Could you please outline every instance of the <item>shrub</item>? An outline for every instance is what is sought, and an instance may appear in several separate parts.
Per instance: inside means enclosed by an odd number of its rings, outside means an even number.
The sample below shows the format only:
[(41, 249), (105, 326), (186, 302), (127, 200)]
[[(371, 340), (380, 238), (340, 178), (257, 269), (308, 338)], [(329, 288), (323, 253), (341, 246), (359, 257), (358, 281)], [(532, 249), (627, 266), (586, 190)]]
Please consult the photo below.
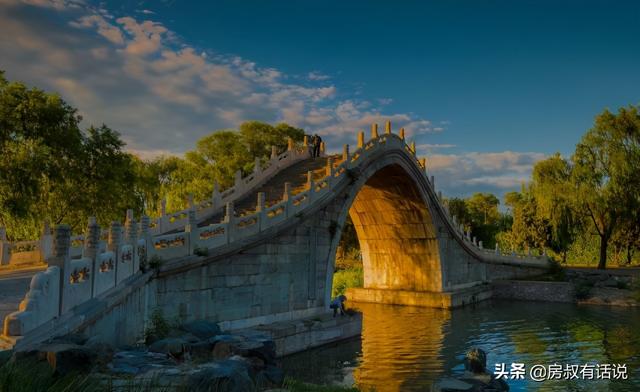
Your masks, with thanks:
[(149, 260), (148, 264), (150, 269), (158, 270), (162, 264), (164, 260), (159, 256), (157, 255), (153, 255)]
[(209, 255), (208, 248), (204, 248), (196, 247), (194, 250), (194, 255), (203, 257)]
[(346, 269), (335, 272), (333, 278), (333, 284), (332, 295), (333, 297), (344, 294), (347, 288), (354, 287), (363, 287), (363, 267), (353, 267), (355, 268)]
[(167, 337), (172, 327), (168, 320), (165, 319), (162, 311), (160, 308), (156, 308), (152, 313), (150, 319), (150, 325), (146, 328), (144, 333), (145, 343), (149, 344), (153, 342)]

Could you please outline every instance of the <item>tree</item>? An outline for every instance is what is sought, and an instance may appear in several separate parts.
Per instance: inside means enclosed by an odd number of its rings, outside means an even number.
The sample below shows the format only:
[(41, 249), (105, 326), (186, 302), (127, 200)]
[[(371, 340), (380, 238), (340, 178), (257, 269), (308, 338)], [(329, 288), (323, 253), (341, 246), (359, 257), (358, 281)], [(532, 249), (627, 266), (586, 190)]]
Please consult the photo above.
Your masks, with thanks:
[(513, 219), (512, 225), (506, 239), (511, 249), (518, 250), (528, 248), (543, 248), (547, 242), (549, 236), (548, 229), (548, 222), (541, 217), (538, 211), (536, 200), (531, 191), (523, 185), (521, 192), (510, 192), (505, 195), (505, 204), (510, 208)]
[(240, 132), (241, 140), (244, 144), (252, 157), (268, 158), (271, 154), (271, 149), (274, 145), (279, 152), (285, 151), (287, 147), (289, 137), (296, 142), (302, 142), (305, 132), (301, 129), (293, 127), (285, 123), (278, 123), (275, 127), (263, 122), (255, 121), (248, 121), (240, 124)]
[(535, 164), (533, 170), (531, 187), (537, 206), (537, 213), (541, 219), (550, 225), (550, 235), (547, 243), (553, 250), (562, 254), (562, 262), (566, 264), (567, 252), (574, 240), (579, 228), (580, 223), (575, 213), (570, 194), (571, 164), (557, 153), (552, 156)]
[[(304, 131), (282, 123), (275, 126), (257, 121), (249, 121), (240, 125), (240, 131), (230, 130), (218, 130), (198, 140), (195, 149), (186, 153), (184, 159), (176, 158), (163, 158), (149, 162), (150, 168), (141, 170), (150, 176), (146, 181), (147, 187), (144, 193), (149, 197), (167, 198), (167, 210), (179, 210), (187, 207), (187, 199), (191, 194), (196, 201), (210, 198), (215, 181), (224, 189), (234, 185), (236, 172), (240, 171), (243, 177), (253, 171), (256, 157), (263, 162), (269, 159), (271, 152), (271, 146), (275, 146), (280, 152), (287, 148), (289, 137), (300, 142), (304, 135)], [(154, 203), (156, 211), (158, 202), (146, 201), (147, 208)]]
[(467, 230), (487, 247), (493, 247), (496, 241), (495, 237), (497, 233), (510, 227), (510, 219), (498, 211), (499, 200), (495, 195), (488, 193), (476, 193), (467, 199), (453, 198), (447, 200), (449, 210), (451, 215), (455, 215), (458, 222)]
[(0, 225), (6, 226), (9, 238), (13, 240), (38, 238), (44, 219), (54, 224), (65, 222), (77, 230), (85, 227), (88, 216), (96, 216), (100, 224), (106, 225), (109, 221), (122, 218), (129, 207), (141, 212), (141, 200), (135, 191), (136, 177), (132, 156), (122, 150), (124, 146), (118, 133), (103, 125), (99, 128), (91, 127), (85, 132), (80, 131), (79, 124), (81, 119), (76, 110), (66, 103), (59, 95), (28, 87), (21, 82), (8, 82), (0, 72)]
[(591, 223), (593, 228), (600, 239), (600, 247), (598, 269), (606, 268), (608, 244), (621, 223), (633, 216), (633, 212), (637, 210), (640, 197), (640, 138), (640, 118), (637, 107), (626, 108), (621, 108), (616, 115), (606, 110), (596, 117), (595, 126), (587, 132), (577, 146), (572, 159), (574, 167), (571, 178), (573, 202), (580, 214)]

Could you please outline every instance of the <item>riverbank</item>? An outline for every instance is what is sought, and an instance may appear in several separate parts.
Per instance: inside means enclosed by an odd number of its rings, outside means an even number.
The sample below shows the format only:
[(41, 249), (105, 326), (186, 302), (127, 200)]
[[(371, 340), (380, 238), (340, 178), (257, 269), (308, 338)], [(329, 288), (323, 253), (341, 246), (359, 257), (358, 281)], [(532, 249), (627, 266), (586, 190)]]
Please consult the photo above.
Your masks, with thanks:
[(309, 390), (322, 391), (340, 391), (349, 389), (327, 388), (292, 379), (286, 379), (280, 365), (280, 357), (358, 336), (362, 328), (362, 315), (353, 311), (344, 316), (334, 317), (329, 312), (309, 318), (285, 321), (240, 330), (222, 331), (216, 323), (200, 320), (180, 324), (164, 318), (161, 313), (155, 312), (142, 340), (132, 346), (115, 347), (101, 340), (99, 336), (88, 337), (81, 334), (74, 334), (52, 339), (22, 352), (0, 351), (0, 391), (30, 391), (43, 390), (62, 385), (65, 391), (104, 390), (142, 391), (172, 388), (176, 390), (208, 391), (210, 385), (215, 385), (219, 391), (266, 390), (273, 388), (295, 391)]
[(534, 278), (515, 280), (502, 280), (492, 282), (493, 298), (502, 299), (510, 299), (534, 301), (561, 302), (568, 303), (635, 307), (640, 306), (640, 269), (623, 269), (601, 270), (586, 268), (565, 268)]

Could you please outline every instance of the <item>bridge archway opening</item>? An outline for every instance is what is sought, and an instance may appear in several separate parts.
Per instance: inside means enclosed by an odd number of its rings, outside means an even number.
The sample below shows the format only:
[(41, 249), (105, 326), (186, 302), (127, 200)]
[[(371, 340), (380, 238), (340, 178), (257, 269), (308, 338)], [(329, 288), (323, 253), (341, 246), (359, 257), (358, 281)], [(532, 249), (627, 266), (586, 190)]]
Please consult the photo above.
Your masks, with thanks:
[[(393, 164), (384, 167), (376, 172), (361, 186), (351, 204), (348, 211), (360, 249), (364, 279), (364, 288), (394, 290), (442, 292), (442, 274), (436, 228), (424, 197), (414, 179), (399, 165)], [(349, 236), (348, 226), (342, 235)]]

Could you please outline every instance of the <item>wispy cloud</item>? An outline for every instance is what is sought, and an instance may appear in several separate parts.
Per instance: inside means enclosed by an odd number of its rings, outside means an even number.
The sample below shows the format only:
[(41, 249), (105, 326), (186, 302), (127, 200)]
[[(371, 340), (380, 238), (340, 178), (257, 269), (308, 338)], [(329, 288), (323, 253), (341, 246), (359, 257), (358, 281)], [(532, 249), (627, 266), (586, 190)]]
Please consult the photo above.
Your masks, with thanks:
[(0, 0), (0, 34), (14, 38), (10, 40), (0, 40), (0, 50), (3, 54), (2, 66), (10, 79), (20, 79), (46, 89), (58, 91), (79, 109), (88, 123), (105, 123), (118, 130), (124, 135), (131, 149), (180, 153), (192, 147), (197, 139), (216, 129), (235, 127), (242, 121), (253, 119), (271, 122), (283, 121), (325, 135), (329, 144), (337, 145), (352, 138), (357, 129), (368, 128), (370, 123), (390, 119), (398, 126), (404, 126), (410, 135), (439, 131), (441, 127), (433, 127), (430, 121), (409, 113), (400, 113), (382, 109), (391, 99), (375, 100), (376, 105), (350, 97), (331, 81), (331, 77), (316, 70), (309, 71), (305, 80), (290, 76), (275, 68), (259, 65), (248, 59), (214, 52), (208, 48), (197, 47), (178, 38), (177, 34), (153, 18), (153, 11), (142, 9), (132, 15), (114, 15), (108, 10), (73, 1), (18, 0)]
[(322, 81), (331, 79), (331, 77), (322, 73), (318, 71), (312, 71), (307, 74), (307, 78), (310, 80), (315, 81)]
[[(450, 124), (447, 120), (432, 121), (411, 113), (388, 110), (393, 99), (385, 97), (362, 100), (357, 93), (349, 94), (324, 73), (312, 69), (302, 78), (284, 74), (281, 70), (191, 44), (180, 39), (178, 34), (156, 20), (152, 11), (142, 9), (132, 15), (113, 15), (111, 11), (75, 1), (57, 0), (0, 0), (0, 35), (12, 39), (0, 39), (1, 67), (7, 71), (7, 76), (49, 90), (57, 91), (79, 109), (87, 123), (105, 123), (122, 133), (129, 149), (144, 157), (179, 154), (193, 147), (196, 140), (216, 129), (236, 127), (243, 121), (253, 119), (271, 122), (284, 121), (323, 135), (330, 149), (338, 149), (342, 143), (354, 143), (358, 130), (368, 130), (371, 124), (391, 120), (395, 130), (404, 126), (408, 138), (420, 141), (422, 135), (446, 131)], [(515, 152), (442, 154), (436, 153), (457, 146), (449, 144), (418, 144), (418, 152), (428, 156), (428, 170), (436, 176), (437, 187), (452, 195), (468, 194), (475, 190), (489, 190), (499, 194), (528, 180), (532, 165), (544, 155), (532, 152)]]
[(445, 194), (454, 195), (468, 195), (473, 192), (478, 191), (491, 192), (501, 196), (507, 191), (519, 188), (521, 184), (529, 181), (533, 165), (540, 160), (545, 159), (545, 154), (534, 152), (522, 152), (504, 151), (500, 152), (485, 153), (473, 152), (458, 154), (439, 154), (427, 155), (427, 171), (436, 178), (436, 187), (443, 190)]

